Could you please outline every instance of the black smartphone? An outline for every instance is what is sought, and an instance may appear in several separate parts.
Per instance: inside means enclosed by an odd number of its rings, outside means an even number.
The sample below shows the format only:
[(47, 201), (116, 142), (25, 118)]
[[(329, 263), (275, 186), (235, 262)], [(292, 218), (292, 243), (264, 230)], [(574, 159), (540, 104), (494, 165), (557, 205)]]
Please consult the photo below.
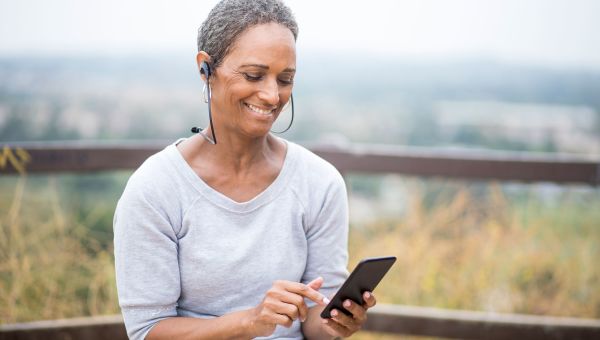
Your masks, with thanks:
[(368, 258), (361, 260), (326, 307), (324, 309), (321, 314), (321, 318), (331, 318), (330, 312), (333, 308), (341, 311), (348, 315), (353, 315), (343, 307), (343, 301), (349, 299), (361, 305), (365, 304), (362, 295), (366, 291), (372, 292), (388, 271), (396, 260), (396, 257), (391, 256), (389, 257), (384, 257)]

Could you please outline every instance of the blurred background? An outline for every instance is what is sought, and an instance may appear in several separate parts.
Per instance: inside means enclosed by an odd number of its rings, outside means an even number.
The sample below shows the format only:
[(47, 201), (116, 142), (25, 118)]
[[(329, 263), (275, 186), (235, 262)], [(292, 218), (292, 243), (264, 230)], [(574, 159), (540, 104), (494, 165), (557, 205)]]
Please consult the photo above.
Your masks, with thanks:
[[(293, 127), (283, 137), (301, 143), (348, 145), (354, 143), (389, 144), (440, 151), (473, 150), (490, 153), (499, 150), (548, 154), (571, 154), (590, 159), (600, 159), (600, 2), (592, 0), (474, 0), (336, 1), (287, 0), (300, 26), (295, 92), (296, 116)], [(587, 185), (454, 180), (413, 176), (346, 174), (349, 191), (351, 217), (350, 268), (363, 256), (396, 255), (400, 260), (377, 291), (381, 303), (515, 313), (600, 318), (600, 251), (600, 189)], [(195, 62), (197, 29), (217, 1), (150, 1), (0, 0), (0, 142), (6, 145), (19, 141), (108, 140), (121, 144), (134, 140), (162, 140), (165, 145), (189, 134), (189, 127), (207, 124), (207, 110), (201, 96), (202, 85)], [(112, 214), (131, 170), (86, 174), (0, 175), (0, 323), (119, 313), (112, 255)], [(0, 168), (11, 166), (3, 153)], [(290, 117), (281, 116), (282, 128)]]

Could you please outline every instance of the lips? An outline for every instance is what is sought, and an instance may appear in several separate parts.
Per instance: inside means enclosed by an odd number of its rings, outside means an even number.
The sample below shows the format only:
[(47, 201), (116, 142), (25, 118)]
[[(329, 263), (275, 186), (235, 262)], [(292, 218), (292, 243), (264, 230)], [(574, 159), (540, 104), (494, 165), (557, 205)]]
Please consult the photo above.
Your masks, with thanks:
[(275, 108), (269, 109), (261, 109), (261, 108), (251, 104), (245, 103), (243, 104), (252, 111), (252, 112), (263, 115), (270, 115), (274, 113)]

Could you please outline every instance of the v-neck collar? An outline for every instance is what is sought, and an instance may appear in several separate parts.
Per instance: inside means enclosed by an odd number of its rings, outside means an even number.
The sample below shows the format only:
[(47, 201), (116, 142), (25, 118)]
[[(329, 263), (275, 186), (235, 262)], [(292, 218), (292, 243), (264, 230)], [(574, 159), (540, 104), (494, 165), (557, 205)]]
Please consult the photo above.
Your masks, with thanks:
[(296, 156), (297, 151), (294, 143), (282, 140), (287, 145), (285, 158), (281, 169), (275, 180), (260, 193), (248, 201), (242, 202), (238, 202), (209, 186), (192, 168), (187, 162), (176, 146), (186, 138), (183, 138), (166, 147), (166, 152), (173, 164), (181, 175), (198, 191), (208, 200), (214, 204), (223, 208), (229, 211), (240, 213), (247, 213), (257, 209), (263, 205), (268, 203), (277, 197), (288, 182), (292, 175), (295, 168)]

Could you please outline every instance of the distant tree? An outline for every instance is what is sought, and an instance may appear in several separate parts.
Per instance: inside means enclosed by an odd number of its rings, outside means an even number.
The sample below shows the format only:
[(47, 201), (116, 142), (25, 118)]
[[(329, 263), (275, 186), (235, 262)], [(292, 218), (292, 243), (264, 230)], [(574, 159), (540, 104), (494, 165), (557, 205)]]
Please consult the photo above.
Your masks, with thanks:
[(74, 129), (70, 129), (66, 128), (60, 123), (63, 110), (64, 110), (63, 105), (55, 102), (52, 106), (49, 122), (46, 127), (39, 135), (35, 136), (35, 139), (42, 140), (59, 140), (80, 139), (80, 134)]
[(540, 146), (540, 150), (538, 151), (547, 152), (555, 152), (559, 151), (557, 146), (552, 136), (547, 136), (544, 140), (543, 144)]
[(0, 141), (21, 141), (29, 139), (30, 130), (28, 126), (28, 123), (22, 111), (19, 107), (12, 107), (8, 114), (8, 117), (4, 124), (0, 128)]
[(434, 118), (430, 105), (423, 103), (420, 104), (413, 104), (415, 111), (420, 113), (415, 115), (414, 114), (411, 124), (411, 128), (408, 132), (408, 136), (407, 140), (409, 145), (426, 146), (432, 146), (441, 143), (438, 125)]
[(480, 145), (484, 146), (489, 143), (487, 139), (481, 132), (477, 127), (471, 126), (461, 126), (455, 135), (453, 142), (464, 145), (474, 146), (478, 146)]

